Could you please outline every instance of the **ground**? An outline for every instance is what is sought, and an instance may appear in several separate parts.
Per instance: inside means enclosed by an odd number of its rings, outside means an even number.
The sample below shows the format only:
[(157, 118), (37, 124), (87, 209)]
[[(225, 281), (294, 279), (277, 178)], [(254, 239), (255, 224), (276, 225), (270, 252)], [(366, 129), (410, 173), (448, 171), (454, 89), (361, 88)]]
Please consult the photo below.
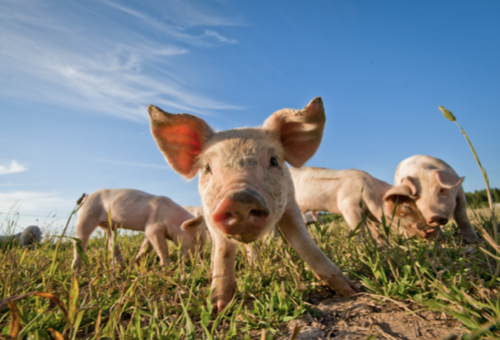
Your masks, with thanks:
[(294, 327), (301, 326), (300, 332), (295, 339), (309, 340), (328, 339), (349, 340), (366, 339), (370, 336), (378, 335), (377, 339), (402, 339), (406, 340), (415, 339), (423, 340), (432, 339), (442, 339), (452, 334), (460, 336), (463, 332), (460, 322), (445, 313), (426, 311), (418, 311), (419, 307), (413, 303), (400, 301), (391, 301), (383, 297), (373, 297), (368, 294), (364, 294), (351, 298), (345, 298), (334, 296), (326, 290), (310, 295), (310, 303), (313, 313), (307, 313), (299, 319), (289, 322), (287, 326), (287, 334), (277, 339), (282, 340), (289, 339)]

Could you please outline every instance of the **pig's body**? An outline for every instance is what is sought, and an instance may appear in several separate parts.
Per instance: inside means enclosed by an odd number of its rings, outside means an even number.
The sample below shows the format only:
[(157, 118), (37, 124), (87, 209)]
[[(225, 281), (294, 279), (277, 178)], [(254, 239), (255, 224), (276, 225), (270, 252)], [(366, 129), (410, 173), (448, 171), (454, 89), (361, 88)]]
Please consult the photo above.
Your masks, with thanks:
[(169, 114), (154, 106), (149, 106), (152, 133), (167, 162), (178, 172), (187, 178), (193, 178), (200, 169), (199, 190), (202, 199), (204, 215), (213, 241), (213, 276), (212, 285), (214, 306), (220, 311), (230, 302), (235, 290), (235, 242), (249, 243), (257, 240), (273, 230), (276, 225), (302, 258), (308, 263), (317, 276), (343, 295), (354, 295), (357, 289), (326, 256), (313, 241), (307, 231), (299, 208), (295, 200), (295, 193), (290, 173), (285, 161), (294, 166), (300, 167), (315, 153), (321, 141), (325, 120), (324, 109), (320, 98), (316, 98), (302, 110), (284, 109), (276, 112), (266, 120), (263, 127), (238, 129), (216, 132), (200, 118), (186, 114)]
[(377, 238), (382, 237), (375, 225), (381, 222), (383, 215), (393, 228), (402, 233), (407, 233), (411, 236), (416, 235), (427, 238), (434, 234), (435, 229), (428, 226), (410, 196), (410, 189), (404, 186), (393, 186), (383, 181), (377, 179), (363, 171), (353, 169), (345, 170), (338, 170), (310, 167), (304, 167), (299, 169), (290, 169), (295, 186), (297, 203), (303, 212), (312, 211), (326, 211), (336, 214), (342, 214), (348, 225), (353, 229), (362, 224), (364, 215), (371, 233)]
[(473, 229), (467, 216), (466, 209), (466, 197), (461, 184), (464, 178), (459, 176), (448, 164), (441, 160), (430, 156), (420, 155), (415, 155), (404, 160), (399, 164), (395, 174), (394, 183), (397, 185), (406, 185), (410, 187), (415, 198), (417, 206), (422, 213), (428, 224), (436, 227), (436, 228), (447, 223), (452, 216), (454, 218), (460, 230), (462, 238), (467, 242), (472, 243), (477, 242), (479, 238)]
[[(126, 189), (101, 189), (94, 192), (84, 199), (83, 204), (79, 211), (76, 226), (76, 237), (81, 240), (83, 249), (85, 249), (91, 234), (99, 226), (108, 234), (109, 248), (113, 253), (113, 257), (124, 265), (123, 258), (118, 245), (113, 245), (114, 239), (113, 234), (116, 227), (130, 230), (141, 231), (145, 233), (146, 238), (136, 259), (137, 260), (145, 253), (151, 250), (151, 246), (155, 249), (160, 259), (161, 266), (168, 263), (168, 248), (166, 238), (177, 244), (182, 238), (182, 249), (184, 253), (194, 250), (197, 244), (197, 237), (204, 243), (204, 232), (200, 226), (203, 221), (202, 217), (195, 217), (170, 199), (163, 196), (155, 196), (138, 190)], [(75, 246), (72, 268), (78, 268), (82, 263)], [(112, 223), (110, 228), (108, 212), (110, 214)]]

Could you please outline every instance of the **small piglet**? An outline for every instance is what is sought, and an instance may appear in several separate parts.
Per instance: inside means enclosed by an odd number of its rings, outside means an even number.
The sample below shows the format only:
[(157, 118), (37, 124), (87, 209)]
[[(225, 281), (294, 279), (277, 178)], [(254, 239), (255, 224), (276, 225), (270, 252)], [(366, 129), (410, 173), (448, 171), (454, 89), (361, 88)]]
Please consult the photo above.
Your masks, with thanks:
[(201, 118), (187, 114), (170, 114), (151, 104), (148, 108), (151, 120), (152, 134), (159, 148), (172, 168), (188, 179), (193, 178), (199, 170), (199, 188), (206, 221), (213, 243), (212, 259), (213, 263), (212, 298), (214, 306), (220, 311), (230, 302), (235, 291), (235, 242), (250, 243), (271, 232), (277, 224), (284, 235), (297, 252), (309, 265), (319, 279), (323, 280), (340, 294), (348, 296), (356, 293), (356, 288), (351, 282), (325, 255), (310, 237), (295, 199), (294, 187), (286, 162), (295, 167), (300, 167), (315, 153), (321, 142), (325, 121), (325, 116), (322, 101), (320, 97), (313, 99), (303, 110), (283, 109), (272, 114), (264, 123), (263, 127), (245, 128), (216, 132)]
[(0, 247), (4, 245), (4, 244), (8, 244), (12, 242), (16, 242), (23, 247), (29, 247), (30, 249), (34, 249), (35, 245), (39, 245), (41, 240), (42, 232), (38, 226), (29, 226), (23, 230), (23, 232), (10, 236), (0, 236)]
[(466, 197), (461, 184), (465, 177), (459, 177), (452, 167), (440, 159), (424, 155), (416, 155), (403, 160), (398, 166), (394, 180), (395, 185), (407, 185), (411, 190), (412, 195), (416, 197), (415, 201), (417, 206), (422, 213), (428, 224), (438, 230), (441, 225), (446, 225), (452, 216), (459, 227), (463, 241), (469, 243), (479, 242), (479, 238), (473, 229), (467, 216), (466, 207)]
[(427, 238), (429, 234), (428, 230), (435, 230), (426, 224), (424, 219), (412, 199), (410, 188), (404, 185), (394, 186), (375, 178), (363, 171), (353, 169), (345, 170), (339, 170), (311, 167), (304, 167), (300, 169), (290, 169), (296, 192), (296, 201), (303, 212), (312, 211), (326, 211), (337, 214), (342, 214), (348, 225), (353, 231), (363, 220), (363, 214), (367, 219), (367, 226), (375, 239), (384, 239), (376, 225), (381, 223), (383, 214), (391, 227), (402, 233), (406, 233), (410, 236), (417, 235)]
[[(143, 231), (146, 237), (137, 256), (136, 261), (153, 247), (160, 258), (160, 265), (165, 265), (169, 262), (166, 238), (177, 244), (182, 241), (181, 249), (186, 256), (190, 251), (194, 253), (198, 238), (201, 248), (205, 241), (206, 233), (203, 225), (204, 217), (195, 217), (170, 199), (163, 196), (155, 196), (138, 190), (126, 189), (100, 189), (85, 197), (79, 211), (76, 226), (76, 237), (81, 240), (83, 249), (85, 249), (92, 233), (98, 226), (107, 233), (109, 241), (108, 245), (114, 259), (119, 261), (123, 268), (124, 262), (118, 245), (114, 245), (114, 231), (116, 227), (130, 230)], [(75, 243), (72, 268), (76, 269), (81, 266), (81, 259), (78, 255)], [(108, 213), (111, 217), (112, 227), (110, 227)]]

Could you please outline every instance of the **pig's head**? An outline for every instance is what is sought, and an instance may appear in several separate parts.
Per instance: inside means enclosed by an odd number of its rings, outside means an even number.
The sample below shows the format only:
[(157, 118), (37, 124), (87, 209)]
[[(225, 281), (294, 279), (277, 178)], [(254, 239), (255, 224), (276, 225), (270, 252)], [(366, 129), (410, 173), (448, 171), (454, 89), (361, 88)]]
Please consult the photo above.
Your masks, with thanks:
[(318, 96), (301, 110), (285, 109), (273, 113), (264, 123), (262, 127), (252, 128), (243, 128), (216, 132), (201, 118), (186, 114), (169, 114), (154, 106), (149, 106), (152, 133), (159, 148), (172, 168), (188, 179), (194, 177), (199, 170), (199, 190), (202, 200), (205, 219), (211, 232), (224, 237), (245, 243), (253, 242), (272, 229), (280, 219), (283, 214), (293, 186), (285, 161), (296, 167), (300, 167), (315, 153), (321, 142), (325, 119), (322, 101)]
[(398, 185), (400, 186), (395, 186), (388, 190), (384, 196), (383, 210), (386, 217), (389, 221), (392, 221), (393, 225), (398, 225), (409, 236), (418, 236), (426, 239), (436, 236), (439, 230), (439, 226), (435, 227), (427, 224), (424, 217), (414, 201), (415, 197), (412, 192), (411, 188), (405, 185)]
[(429, 170), (422, 171), (416, 176), (407, 176), (401, 179), (401, 184), (407, 186), (411, 189), (412, 195), (416, 197), (415, 201), (419, 209), (422, 213), (426, 221), (429, 226), (437, 228), (448, 223), (449, 218), (452, 216), (456, 206), (457, 193), (464, 178), (449, 170)]

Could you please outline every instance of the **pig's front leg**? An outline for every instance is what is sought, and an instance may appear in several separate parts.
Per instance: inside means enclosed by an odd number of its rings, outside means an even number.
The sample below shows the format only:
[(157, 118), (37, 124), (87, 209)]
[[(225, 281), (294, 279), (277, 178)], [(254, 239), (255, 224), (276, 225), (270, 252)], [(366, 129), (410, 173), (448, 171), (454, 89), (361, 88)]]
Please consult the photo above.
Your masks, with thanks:
[(479, 238), (475, 232), (467, 216), (466, 207), (466, 197), (464, 191), (460, 188), (457, 194), (457, 201), (454, 213), (454, 218), (460, 230), (461, 236), (466, 243), (475, 243), (479, 242)]
[(213, 265), (212, 288), (212, 302), (213, 308), (220, 312), (227, 306), (233, 297), (236, 288), (235, 273), (235, 244), (228, 240), (223, 236), (213, 232), (213, 238), (212, 261)]
[(147, 254), (153, 249), (151, 244), (147, 238), (145, 238), (137, 255), (135, 259), (136, 263), (139, 263), (141, 258), (146, 254)]
[(278, 224), (279, 227), (288, 241), (301, 257), (311, 268), (318, 279), (323, 280), (333, 289), (340, 294), (344, 296), (352, 296), (358, 292), (358, 288), (342, 273), (340, 269), (333, 264), (311, 238), (302, 219), (300, 210), (296, 202), (292, 201), (287, 207), (284, 214)]
[[(160, 266), (164, 266), (168, 265), (170, 261), (169, 256), (168, 247), (165, 236), (164, 232), (161, 227), (154, 225), (149, 225), (151, 226), (146, 226), (145, 230), (145, 234), (150, 243), (157, 253), (160, 258)], [(144, 247), (144, 242), (143, 245)], [(142, 251), (142, 246), (141, 249)]]

